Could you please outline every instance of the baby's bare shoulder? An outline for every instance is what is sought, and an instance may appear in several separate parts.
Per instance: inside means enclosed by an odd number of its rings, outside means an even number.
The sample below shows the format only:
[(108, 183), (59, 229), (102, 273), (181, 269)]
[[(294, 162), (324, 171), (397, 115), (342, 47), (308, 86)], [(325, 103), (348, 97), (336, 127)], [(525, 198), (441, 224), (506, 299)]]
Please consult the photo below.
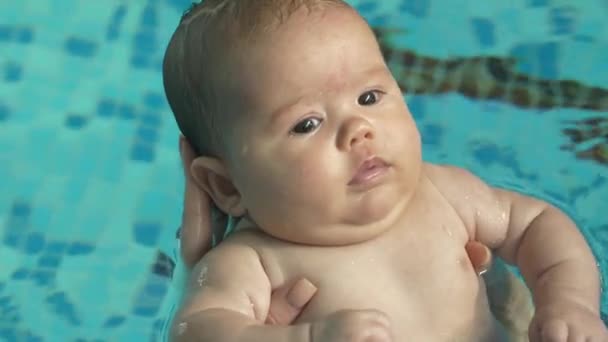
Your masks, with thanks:
[(425, 163), (424, 168), (424, 174), (443, 196), (452, 204), (492, 201), (494, 198), (493, 188), (471, 172), (465, 169), (456, 166)]

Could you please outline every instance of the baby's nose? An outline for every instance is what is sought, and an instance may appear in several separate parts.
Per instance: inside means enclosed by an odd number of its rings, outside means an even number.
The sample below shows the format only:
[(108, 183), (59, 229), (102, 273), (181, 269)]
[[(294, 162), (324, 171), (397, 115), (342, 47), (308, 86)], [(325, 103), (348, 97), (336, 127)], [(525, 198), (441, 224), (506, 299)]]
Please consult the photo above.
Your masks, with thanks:
[(363, 118), (354, 118), (345, 124), (343, 131), (343, 136), (340, 144), (342, 149), (349, 150), (374, 139), (375, 139), (375, 133), (372, 125), (368, 121)]

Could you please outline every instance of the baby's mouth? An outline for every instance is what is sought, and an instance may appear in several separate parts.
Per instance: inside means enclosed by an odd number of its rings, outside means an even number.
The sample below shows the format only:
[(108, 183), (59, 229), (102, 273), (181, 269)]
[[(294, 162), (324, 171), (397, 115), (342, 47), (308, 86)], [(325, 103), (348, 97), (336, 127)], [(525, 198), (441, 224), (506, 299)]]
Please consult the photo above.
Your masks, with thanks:
[(374, 185), (389, 169), (390, 165), (382, 159), (378, 157), (373, 157), (364, 161), (359, 167), (356, 171), (354, 177), (349, 181), (348, 185), (358, 186), (363, 185)]

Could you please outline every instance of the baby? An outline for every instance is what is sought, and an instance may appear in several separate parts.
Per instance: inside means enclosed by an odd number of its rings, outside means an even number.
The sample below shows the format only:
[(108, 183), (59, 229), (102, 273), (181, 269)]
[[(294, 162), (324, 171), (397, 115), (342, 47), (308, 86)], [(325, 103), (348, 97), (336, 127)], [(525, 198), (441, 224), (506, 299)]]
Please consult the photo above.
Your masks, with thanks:
[[(167, 49), (164, 62), (164, 86), (179, 128), (201, 155), (191, 165), (194, 178), (223, 212), (240, 219), (233, 234), (206, 255), (194, 268), (182, 306), (175, 319), (175, 339), (183, 341), (500, 341), (505, 339), (504, 330), (490, 312), (484, 286), (470, 265), (464, 247), (468, 240), (477, 240), (489, 246), (504, 260), (518, 266), (533, 294), (536, 310), (529, 331), (531, 341), (608, 341), (608, 333), (599, 316), (599, 276), (592, 253), (574, 223), (557, 208), (536, 199), (489, 186), (464, 169), (423, 163), (419, 133), (402, 95), (381, 54), (373, 32), (360, 14), (341, 0), (205, 0), (184, 16)], [(271, 291), (298, 277), (308, 278), (319, 290), (293, 324), (288, 326), (264, 325), (269, 309)], [(434, 256), (423, 268), (417, 260)]]

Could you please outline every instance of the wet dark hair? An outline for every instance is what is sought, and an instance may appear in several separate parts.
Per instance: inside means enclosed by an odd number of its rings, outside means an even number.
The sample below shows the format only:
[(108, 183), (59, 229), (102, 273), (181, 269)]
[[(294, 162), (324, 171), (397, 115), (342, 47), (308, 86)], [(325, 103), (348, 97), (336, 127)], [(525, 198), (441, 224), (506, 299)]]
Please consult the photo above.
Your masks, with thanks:
[(230, 55), (235, 49), (242, 48), (251, 37), (277, 27), (293, 13), (304, 5), (309, 11), (324, 5), (350, 6), (342, 0), (206, 0), (199, 3), (193, 3), (184, 13), (167, 47), (163, 62), (163, 81), (166, 96), (180, 130), (199, 155), (218, 157), (224, 152), (226, 136), (231, 133), (224, 126), (226, 119), (218, 117), (222, 114), (222, 97), (230, 86), (226, 83), (231, 71), (227, 66)]

